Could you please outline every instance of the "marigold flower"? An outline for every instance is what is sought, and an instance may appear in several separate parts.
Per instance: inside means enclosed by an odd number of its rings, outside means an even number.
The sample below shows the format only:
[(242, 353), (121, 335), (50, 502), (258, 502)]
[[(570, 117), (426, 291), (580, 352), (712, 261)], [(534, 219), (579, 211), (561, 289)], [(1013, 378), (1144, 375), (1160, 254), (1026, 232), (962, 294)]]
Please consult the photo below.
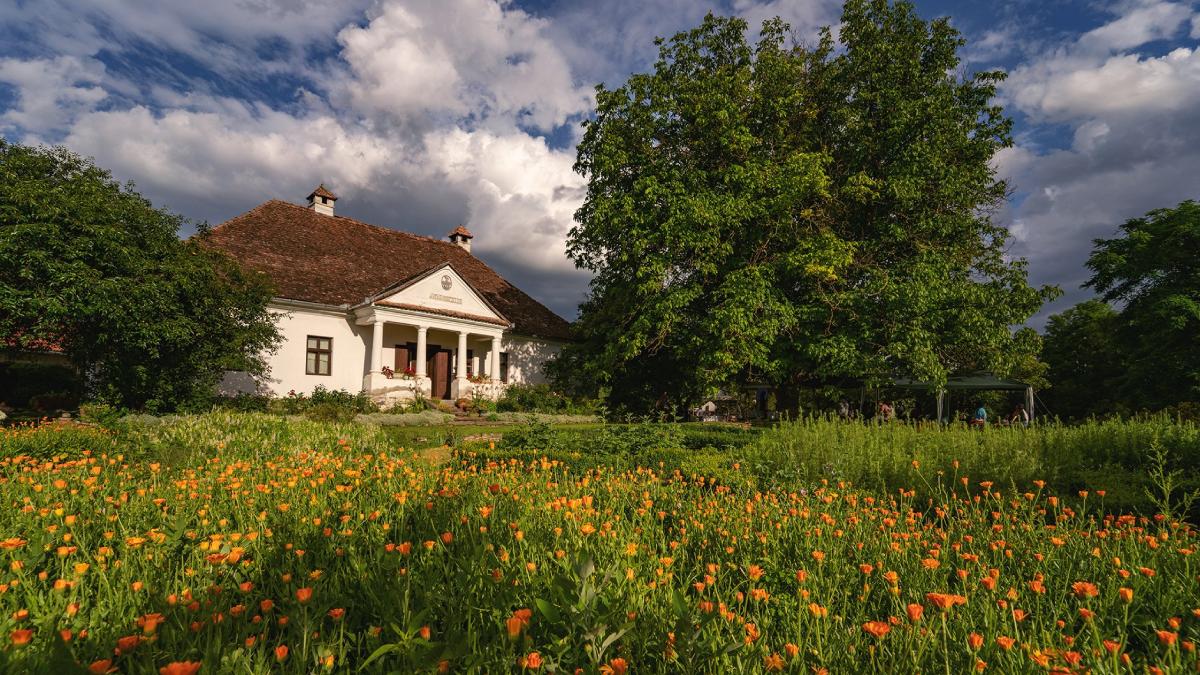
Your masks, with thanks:
[(1165, 646), (1170, 646), (1174, 644), (1178, 638), (1178, 634), (1174, 632), (1165, 630), (1157, 630), (1156, 632), (1159, 642)]
[(314, 590), (310, 587), (303, 587), (296, 590), (295, 595), (299, 603), (304, 604), (310, 601)]
[(1098, 596), (1099, 590), (1095, 584), (1088, 582), (1079, 581), (1074, 583), (1072, 586), (1072, 590), (1077, 597), (1082, 598), (1089, 598)]
[(160, 675), (195, 675), (201, 668), (203, 662), (192, 662), (173, 662), (159, 669)]
[(823, 618), (828, 616), (828, 609), (814, 602), (809, 604), (808, 608), (811, 614), (816, 618)]
[(328, 611), (327, 615), (335, 621), (339, 621), (343, 619), (345, 614), (345, 608), (333, 608)]
[(771, 654), (764, 656), (764, 669), (768, 672), (781, 672), (784, 668), (784, 659), (777, 653), (771, 653)]
[(922, 618), (924, 609), (922, 605), (915, 603), (909, 603), (906, 607), (906, 614), (911, 622), (917, 622)]
[(968, 647), (973, 651), (977, 651), (982, 645), (984, 641), (983, 636), (975, 632), (973, 632), (968, 635), (967, 640)]
[(617, 657), (611, 660), (605, 665), (601, 666), (600, 671), (603, 675), (625, 675), (628, 671), (628, 665), (626, 659)]
[(862, 628), (863, 630), (877, 639), (881, 639), (890, 632), (891, 628), (887, 622), (879, 621), (870, 621), (863, 624)]
[(958, 605), (965, 605), (967, 601), (966, 597), (959, 595), (930, 592), (926, 594), (926, 600), (943, 610), (947, 610), (952, 607)]
[(274, 652), (275, 661), (282, 663), (288, 658), (289, 648), (286, 644), (282, 644), (275, 647)]
[(11, 643), (16, 646), (22, 646), (28, 644), (32, 639), (34, 631), (31, 629), (18, 629), (11, 632), (10, 637)]
[(422, 639), (427, 641), (430, 640), (431, 634), (431, 629), (428, 625), (424, 625), (418, 630), (418, 634)]
[(535, 670), (539, 670), (542, 665), (542, 658), (538, 652), (532, 652), (519, 658), (518, 664), (522, 669)]
[(1014, 645), (1016, 641), (1015, 639), (1007, 636), (998, 636), (995, 641), (1004, 651), (1009, 651)]
[(95, 675), (104, 675), (110, 673), (116, 672), (112, 659), (103, 659), (92, 662), (88, 667), (89, 672)]
[(756, 581), (763, 576), (763, 568), (757, 565), (750, 565), (747, 570), (747, 574), (751, 581)]

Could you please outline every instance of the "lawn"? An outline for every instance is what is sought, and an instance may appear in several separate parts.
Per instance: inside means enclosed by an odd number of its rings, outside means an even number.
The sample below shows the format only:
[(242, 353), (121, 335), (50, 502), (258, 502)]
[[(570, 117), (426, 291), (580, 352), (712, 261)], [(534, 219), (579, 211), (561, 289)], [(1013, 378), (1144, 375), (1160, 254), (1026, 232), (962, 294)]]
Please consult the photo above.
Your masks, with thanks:
[[(909, 466), (912, 489), (858, 487), (823, 476), (747, 466), (748, 456), (779, 445), (779, 430), (747, 433), (745, 442), (688, 449), (686, 444), (741, 435), (742, 431), (637, 428), (591, 431), (600, 451), (586, 462), (569, 439), (587, 430), (529, 427), (457, 448), (400, 447), (380, 427), (281, 420), (266, 416), (221, 414), (105, 431), (59, 426), (5, 432), (0, 441), (0, 559), (0, 619), (6, 642), (0, 660), (4, 672), (188, 672), (189, 664), (203, 664), (200, 672), (469, 672), (878, 672), (1024, 672), (1054, 669), (1110, 672), (1195, 671), (1200, 624), (1195, 529), (1177, 518), (1110, 513), (1099, 490), (1062, 495), (1040, 479), (1014, 474), (1009, 485), (983, 478), (968, 465), (998, 448), (936, 466)], [(618, 462), (615, 452), (653, 459), (653, 449), (634, 444), (636, 437), (688, 438), (657, 461)], [(547, 432), (559, 449), (538, 454), (524, 444)], [(1157, 442), (1171, 456), (1186, 442), (1160, 428)], [(842, 451), (861, 452), (851, 430)], [(961, 441), (929, 435), (929, 447)]]

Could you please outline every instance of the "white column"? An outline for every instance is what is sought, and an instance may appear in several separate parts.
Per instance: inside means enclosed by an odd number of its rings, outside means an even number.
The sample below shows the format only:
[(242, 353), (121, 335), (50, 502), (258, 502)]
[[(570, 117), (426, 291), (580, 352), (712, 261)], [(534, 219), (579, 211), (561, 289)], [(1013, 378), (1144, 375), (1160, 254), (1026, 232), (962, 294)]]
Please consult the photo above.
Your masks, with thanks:
[(382, 351), (384, 322), (380, 319), (376, 318), (372, 326), (372, 334), (370, 358), (370, 373), (380, 373), (382, 370)]
[(415, 369), (415, 375), (418, 380), (421, 380), (427, 376), (426, 369), (427, 333), (427, 327), (423, 326), (417, 326), (417, 343), (415, 359), (416, 368)]
[(501, 377), (500, 362), (501, 340), (499, 336), (494, 336), (491, 342), (491, 351), (489, 355), (491, 362), (490, 376), (494, 381), (499, 382)]
[(467, 375), (467, 346), (468, 334), (465, 332), (459, 332), (458, 337), (456, 377), (460, 379), (466, 379)]

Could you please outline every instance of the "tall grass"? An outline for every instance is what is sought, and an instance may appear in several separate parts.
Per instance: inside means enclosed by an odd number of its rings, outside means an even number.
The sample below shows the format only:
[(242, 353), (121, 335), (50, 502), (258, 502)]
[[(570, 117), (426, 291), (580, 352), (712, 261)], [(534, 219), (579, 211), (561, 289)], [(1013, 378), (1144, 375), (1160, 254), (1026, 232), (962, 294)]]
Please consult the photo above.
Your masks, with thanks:
[(817, 418), (781, 423), (736, 453), (764, 485), (814, 484), (823, 479), (846, 481), (864, 488), (893, 490), (930, 480), (953, 481), (992, 481), (1000, 485), (1027, 485), (1041, 479), (1060, 492), (1070, 493), (1087, 488), (1104, 491), (1113, 508), (1143, 507), (1153, 458), (1152, 447), (1162, 448), (1168, 470), (1175, 469), (1185, 472), (1184, 488), (1200, 486), (1200, 430), (1195, 424), (1162, 418), (1136, 421), (1092, 421), (1079, 425), (1046, 424), (1030, 427), (972, 429), (961, 426), (913, 425), (897, 423), (876, 426)]

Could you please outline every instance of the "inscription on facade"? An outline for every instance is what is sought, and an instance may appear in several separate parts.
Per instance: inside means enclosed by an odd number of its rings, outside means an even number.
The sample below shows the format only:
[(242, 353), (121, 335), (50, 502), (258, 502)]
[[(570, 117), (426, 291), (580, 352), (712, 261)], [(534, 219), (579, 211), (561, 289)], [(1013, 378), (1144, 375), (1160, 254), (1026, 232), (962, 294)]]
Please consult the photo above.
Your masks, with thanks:
[(463, 299), (436, 293), (431, 293), (429, 297), (432, 299), (445, 302), (456, 304), (463, 304)]

